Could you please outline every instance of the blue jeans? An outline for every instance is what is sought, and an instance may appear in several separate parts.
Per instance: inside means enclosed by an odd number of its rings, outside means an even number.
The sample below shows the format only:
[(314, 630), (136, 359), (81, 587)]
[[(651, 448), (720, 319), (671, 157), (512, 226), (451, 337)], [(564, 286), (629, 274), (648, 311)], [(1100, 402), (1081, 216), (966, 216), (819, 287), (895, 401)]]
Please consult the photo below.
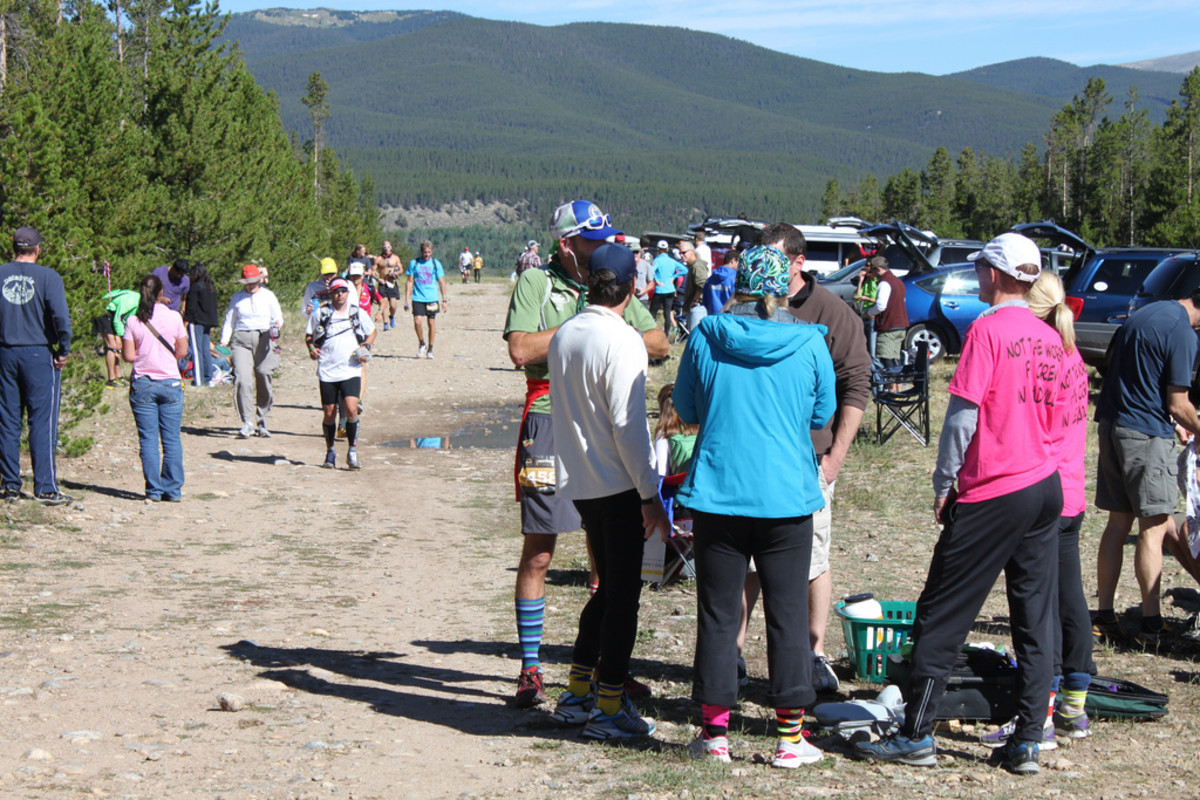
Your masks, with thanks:
[(205, 386), (213, 379), (213, 359), (210, 348), (211, 344), (209, 330), (207, 326), (194, 323), (188, 323), (189, 345), (192, 353), (193, 375), (193, 382), (195, 386)]
[[(179, 498), (184, 480), (183, 457), (180, 432), (184, 402), (181, 380), (154, 380), (144, 377), (137, 377), (130, 384), (129, 399), (139, 438), (139, 450), (145, 482), (146, 497), (153, 500)], [(160, 460), (159, 443), (161, 438), (162, 454)]]

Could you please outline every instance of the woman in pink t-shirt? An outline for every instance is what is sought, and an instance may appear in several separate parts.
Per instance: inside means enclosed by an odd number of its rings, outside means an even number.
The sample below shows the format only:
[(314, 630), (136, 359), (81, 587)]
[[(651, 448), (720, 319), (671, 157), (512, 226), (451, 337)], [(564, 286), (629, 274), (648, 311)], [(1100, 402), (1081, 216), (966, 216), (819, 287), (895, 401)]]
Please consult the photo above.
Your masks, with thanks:
[(178, 360), (187, 354), (188, 342), (186, 329), (179, 313), (168, 308), (163, 302), (161, 281), (156, 275), (146, 275), (141, 280), (139, 288), (141, 296), (137, 312), (128, 318), (123, 341), (122, 358), (133, 365), (129, 398), (139, 439), (139, 452), (142, 463), (146, 497), (153, 501), (180, 502), (184, 476), (183, 459), (180, 432), (184, 400)]
[(1086, 506), (1084, 457), (1086, 448), (1088, 396), (1088, 379), (1086, 367), (1075, 345), (1074, 315), (1065, 304), (1065, 294), (1061, 280), (1052, 272), (1044, 270), (1025, 296), (1031, 312), (1055, 329), (1061, 336), (1064, 353), (1059, 372), (1060, 388), (1058, 399), (1052, 411), (1052, 448), (1062, 483), (1063, 507), (1058, 540), (1058, 624), (1055, 637), (1055, 669), (1050, 698), (1059, 692), (1060, 702), (1052, 715), (1056, 733), (1071, 738), (1082, 738), (1089, 735), (1088, 719), (1084, 707), (1092, 670), (1092, 629), (1087, 602), (1082, 586), (1079, 550), (1079, 534)]

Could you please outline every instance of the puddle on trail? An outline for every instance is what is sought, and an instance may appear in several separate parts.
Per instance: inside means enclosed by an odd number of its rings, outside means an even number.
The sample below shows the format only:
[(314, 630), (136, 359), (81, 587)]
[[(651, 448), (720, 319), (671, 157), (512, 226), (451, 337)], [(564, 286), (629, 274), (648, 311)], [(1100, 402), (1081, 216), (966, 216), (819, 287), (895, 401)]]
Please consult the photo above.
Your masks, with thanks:
[(472, 418), (471, 422), (440, 432), (433, 432), (440, 435), (425, 435), (382, 442), (382, 446), (401, 449), (431, 449), (438, 450), (461, 449), (514, 449), (523, 410), (522, 405), (508, 405), (499, 407), (478, 409), (463, 409), (462, 415)]

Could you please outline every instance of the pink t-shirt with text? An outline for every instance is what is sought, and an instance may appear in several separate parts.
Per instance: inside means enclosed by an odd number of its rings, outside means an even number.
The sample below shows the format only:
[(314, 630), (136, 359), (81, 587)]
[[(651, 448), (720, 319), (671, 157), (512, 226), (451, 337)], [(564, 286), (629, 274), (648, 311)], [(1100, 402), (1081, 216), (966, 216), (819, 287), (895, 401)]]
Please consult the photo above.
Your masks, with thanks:
[[(124, 339), (133, 341), (136, 348), (136, 357), (133, 363), (132, 377), (146, 377), (155, 380), (181, 380), (178, 363), (173, 350), (168, 350), (135, 314), (130, 316), (126, 322)], [(186, 331), (180, 314), (161, 304), (156, 304), (152, 312), (150, 323), (173, 349), (177, 339), (186, 338)]]
[(1051, 445), (1051, 420), (1059, 393), (1064, 349), (1058, 332), (1034, 316), (1026, 307), (1008, 306), (977, 319), (968, 330), (958, 367), (949, 385), (950, 392), (979, 406), (977, 428), (957, 477), (960, 502), (981, 502), (1025, 489), (1053, 474), (1058, 466)]
[(1052, 414), (1052, 443), (1063, 489), (1063, 517), (1073, 517), (1084, 512), (1086, 507), (1084, 459), (1086, 447), (1089, 387), (1086, 367), (1077, 348), (1070, 353), (1064, 355), (1059, 385), (1059, 397)]

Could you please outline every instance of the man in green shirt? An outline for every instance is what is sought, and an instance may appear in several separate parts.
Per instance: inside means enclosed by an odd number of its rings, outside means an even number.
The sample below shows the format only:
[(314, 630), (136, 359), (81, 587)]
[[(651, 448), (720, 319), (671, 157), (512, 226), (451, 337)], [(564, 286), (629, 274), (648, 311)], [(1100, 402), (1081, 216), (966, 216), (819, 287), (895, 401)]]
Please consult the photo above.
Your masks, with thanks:
[[(580, 529), (580, 520), (572, 502), (555, 495), (556, 484), (547, 359), (550, 341), (558, 327), (585, 307), (589, 256), (607, 240), (621, 233), (595, 204), (576, 200), (557, 208), (551, 221), (560, 248), (543, 270), (527, 270), (519, 276), (511, 298), (504, 333), (512, 363), (525, 369), (527, 382), (526, 409), (518, 442), (515, 471), (518, 499), (521, 504), (524, 541), (517, 572), (516, 597), (517, 628), (522, 650), (522, 667), (515, 700), (516, 707), (531, 707), (545, 702), (539, 657), (545, 606), (545, 577), (553, 555), (557, 534)], [(665, 358), (669, 347), (665, 336), (641, 303), (629, 303), (623, 318), (643, 335), (649, 359)]]

